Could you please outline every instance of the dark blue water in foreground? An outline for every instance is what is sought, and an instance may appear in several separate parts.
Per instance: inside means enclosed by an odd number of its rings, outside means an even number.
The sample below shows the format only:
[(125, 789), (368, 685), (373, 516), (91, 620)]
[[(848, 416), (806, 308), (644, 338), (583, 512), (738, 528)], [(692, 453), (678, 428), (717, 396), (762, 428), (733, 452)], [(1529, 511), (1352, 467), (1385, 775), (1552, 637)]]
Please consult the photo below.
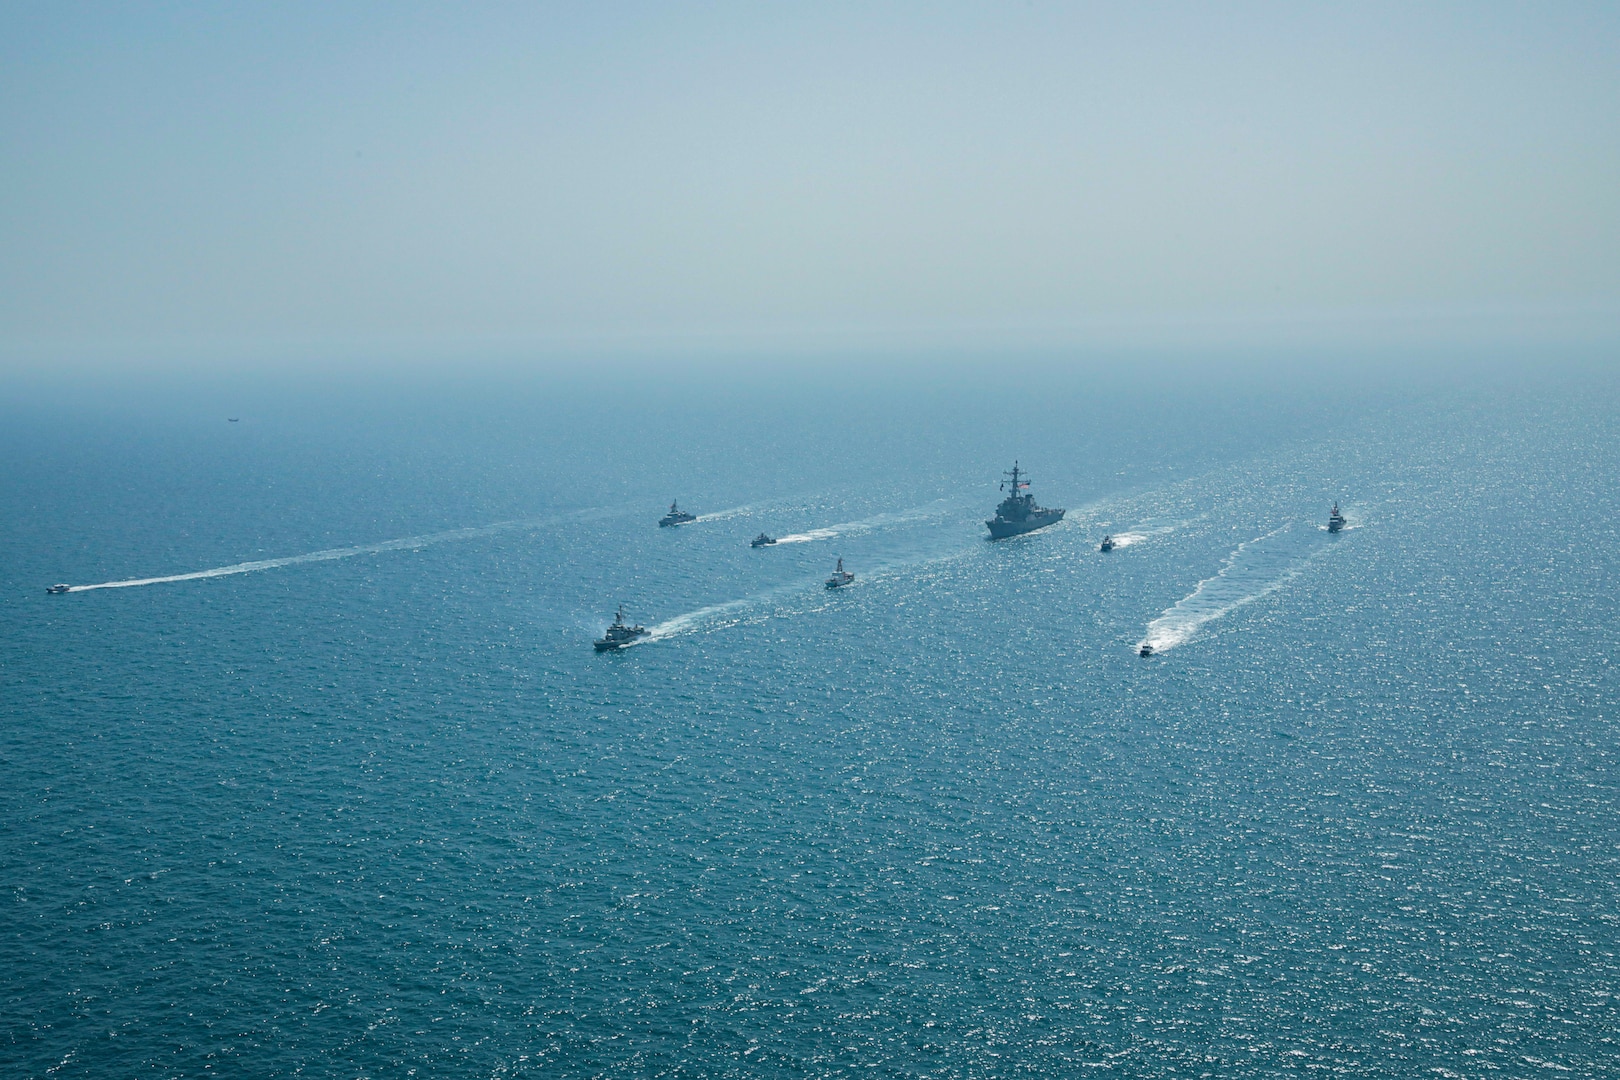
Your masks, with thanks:
[[(0, 1033), (4, 1076), (1270, 1076), (1604, 1076), (1620, 1068), (1620, 800), (1615, 721), (1620, 681), (1620, 384), (1610, 375), (1414, 382), (1371, 389), (1030, 372), (1016, 391), (976, 376), (867, 378), (847, 371), (767, 379), (600, 377), (465, 386), (160, 388), (10, 400), (0, 421)], [(1070, 510), (1061, 526), (999, 545), (983, 539), (999, 473), (1017, 458), (1033, 472), (1038, 499)], [(249, 572), (46, 597), (42, 587), (168, 576), (317, 554)], [(616, 656), (590, 649), (619, 602), (657, 638)], [(706, 518), (681, 530), (654, 526), (672, 496)], [(859, 581), (831, 595), (820, 584), (840, 555)], [(1353, 526), (1336, 537), (1319, 527), (1337, 497)], [(759, 530), (797, 541), (750, 551)]]

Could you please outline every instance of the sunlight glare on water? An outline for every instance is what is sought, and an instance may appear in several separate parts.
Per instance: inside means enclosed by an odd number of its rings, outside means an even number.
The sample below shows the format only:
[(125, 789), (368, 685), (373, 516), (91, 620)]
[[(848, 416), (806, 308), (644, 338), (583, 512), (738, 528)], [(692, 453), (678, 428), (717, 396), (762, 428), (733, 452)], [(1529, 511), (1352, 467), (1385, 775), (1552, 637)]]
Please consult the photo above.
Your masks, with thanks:
[[(0, 485), (0, 802), (9, 900), (0, 952), (5, 1075), (945, 1076), (1074, 1075), (1602, 1075), (1617, 1062), (1615, 640), (1619, 628), (1614, 386), (1336, 394), (1330, 426), (1309, 387), (1234, 393), (1149, 391), (1054, 377), (1036, 401), (884, 384), (833, 409), (814, 386), (733, 388), (723, 407), (692, 389), (669, 432), (670, 391), (631, 396), (605, 444), (591, 394), (555, 387), (331, 401), (269, 395), (234, 406), (229, 426), (182, 394), (98, 413), (12, 411), (0, 434), (11, 469)], [(985, 539), (999, 476), (1018, 457), (1063, 523), (1004, 543)], [(616, 654), (592, 650), (618, 605), (652, 636)], [(657, 527), (674, 494), (698, 522)], [(824, 588), (837, 557), (858, 576), (850, 589)], [(55, 581), (152, 586), (43, 593)], [(1335, 499), (1355, 526), (1333, 536), (1322, 526)]]

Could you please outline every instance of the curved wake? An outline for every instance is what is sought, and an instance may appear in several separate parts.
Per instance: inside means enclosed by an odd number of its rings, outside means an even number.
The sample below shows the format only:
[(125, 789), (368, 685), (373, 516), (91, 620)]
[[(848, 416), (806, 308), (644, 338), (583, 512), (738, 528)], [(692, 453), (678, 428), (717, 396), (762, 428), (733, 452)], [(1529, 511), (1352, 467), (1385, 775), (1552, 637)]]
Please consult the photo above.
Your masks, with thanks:
[(649, 636), (633, 644), (648, 644), (682, 634), (705, 630), (722, 629), (746, 621), (746, 611), (768, 601), (788, 594), (802, 592), (810, 596), (811, 582), (806, 579), (784, 584), (752, 595), (710, 605), (672, 617), (649, 628)]
[(748, 597), (712, 605), (673, 617), (649, 628), (649, 636), (640, 643), (650, 643), (702, 628), (714, 628), (718, 625), (731, 625), (740, 620), (725, 621), (722, 617), (727, 613), (739, 611), (751, 606), (760, 597)]
[[(770, 619), (796, 616), (817, 609), (816, 598), (827, 597), (819, 578), (803, 578), (775, 586), (751, 595), (713, 604), (678, 615), (650, 627), (649, 636), (632, 644), (648, 644), (680, 635), (721, 630), (744, 623), (757, 623)], [(972, 547), (957, 547), (948, 552), (920, 558), (881, 562), (861, 572), (861, 581), (868, 583), (885, 579), (891, 572), (911, 570), (960, 558), (977, 550)], [(775, 608), (767, 612), (758, 612), (759, 607), (781, 600)]]
[(1139, 646), (1147, 644), (1158, 654), (1191, 640), (1206, 624), (1281, 587), (1301, 572), (1310, 559), (1327, 549), (1313, 532), (1309, 535), (1289, 524), (1239, 545), (1228, 557), (1218, 573), (1200, 582), (1193, 592), (1151, 621)]

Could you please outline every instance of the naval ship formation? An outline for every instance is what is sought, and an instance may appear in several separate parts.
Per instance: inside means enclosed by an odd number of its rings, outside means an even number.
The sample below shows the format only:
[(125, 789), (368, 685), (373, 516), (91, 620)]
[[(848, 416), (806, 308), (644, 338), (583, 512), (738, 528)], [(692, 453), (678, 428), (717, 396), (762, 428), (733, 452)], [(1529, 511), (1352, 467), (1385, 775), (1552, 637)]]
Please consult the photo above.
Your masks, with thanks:
[[(1039, 506), (1035, 500), (1028, 475), (1016, 460), (1013, 468), (1004, 474), (999, 489), (1006, 494), (996, 508), (994, 517), (985, 522), (991, 540), (1002, 540), (1026, 534), (1060, 522), (1065, 517), (1065, 509)], [(621, 607), (616, 618), (603, 637), (594, 643), (596, 650), (606, 652), (616, 651), (651, 635), (643, 626), (625, 624)], [(842, 589), (854, 583), (857, 575), (844, 569), (843, 559), (839, 557), (834, 571), (824, 584), (828, 590)], [(696, 522), (697, 516), (681, 510), (672, 501), (668, 513), (657, 522), (662, 528)], [(1330, 533), (1339, 533), (1348, 524), (1336, 501), (1329, 514), (1327, 529)], [(748, 543), (756, 549), (775, 546), (778, 542), (776, 538), (762, 531)], [(1098, 549), (1102, 554), (1112, 551), (1121, 543), (1110, 534), (1103, 537)], [(1156, 656), (1153, 644), (1143, 642), (1137, 651), (1142, 658)], [(68, 586), (55, 586), (50, 591), (67, 591)]]
[[(1044, 507), (1036, 505), (1028, 475), (1016, 460), (1013, 469), (1005, 473), (1000, 488), (1006, 495), (996, 508), (994, 517), (985, 522), (992, 540), (1001, 540), (1029, 533), (1057, 523), (1064, 518), (1065, 509)], [(615, 652), (653, 635), (645, 626), (625, 623), (622, 604), (602, 638), (593, 641), (598, 652)], [(672, 500), (668, 513), (658, 520), (659, 527), (671, 527), (697, 522), (698, 516), (682, 510)], [(856, 575), (845, 568), (840, 557), (832, 574), (824, 583), (828, 590), (842, 589), (855, 583)], [(1328, 516), (1327, 531), (1336, 535), (1349, 525), (1336, 500)], [(749, 544), (756, 549), (778, 545), (778, 539), (762, 531)], [(1103, 554), (1112, 551), (1120, 544), (1111, 533), (1103, 537), (1099, 549)], [(47, 593), (61, 595), (75, 590), (73, 586), (62, 582), (46, 588)], [(1142, 642), (1137, 653), (1144, 658), (1156, 656), (1152, 643)]]
[[(1016, 460), (1013, 469), (1006, 474), (1000, 489), (1008, 493), (997, 508), (994, 518), (986, 522), (991, 539), (999, 540), (1027, 533), (1054, 524), (1063, 518), (1065, 509), (1038, 506), (1029, 490), (1028, 476)], [(650, 634), (644, 627), (624, 624), (622, 607), (603, 637), (594, 643), (596, 649), (603, 652), (616, 651)], [(824, 584), (829, 591), (844, 588), (854, 583), (856, 575), (844, 568), (843, 559), (839, 557), (834, 571)], [(681, 510), (672, 501), (669, 512), (657, 522), (663, 528), (697, 521), (696, 515)], [(749, 543), (755, 549), (777, 545), (777, 539), (762, 531)], [(1111, 540), (1105, 537), (1103, 551), (1111, 550)]]

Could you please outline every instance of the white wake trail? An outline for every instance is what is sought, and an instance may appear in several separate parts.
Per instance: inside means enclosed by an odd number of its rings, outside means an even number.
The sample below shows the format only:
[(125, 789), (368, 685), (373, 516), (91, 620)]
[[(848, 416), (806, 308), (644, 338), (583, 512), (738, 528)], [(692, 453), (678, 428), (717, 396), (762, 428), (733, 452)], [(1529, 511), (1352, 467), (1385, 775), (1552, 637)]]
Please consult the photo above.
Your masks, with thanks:
[(1194, 591), (1149, 623), (1145, 637), (1137, 646), (1148, 645), (1158, 654), (1191, 640), (1205, 625), (1278, 589), (1300, 573), (1309, 560), (1326, 549), (1314, 535), (1298, 535), (1290, 524), (1240, 544), (1227, 558), (1219, 572), (1199, 583)]
[(1131, 527), (1127, 531), (1111, 534), (1114, 548), (1122, 548), (1131, 546), (1159, 536), (1167, 535), (1190, 523), (1191, 519), (1159, 525), (1144, 524)]
[(726, 519), (747, 514), (755, 508), (756, 504), (746, 504), (744, 505), (697, 515), (692, 523), (700, 523)]
[(512, 530), (538, 527), (557, 519), (548, 518), (516, 520), (348, 547), (330, 549), (294, 556), (246, 562), (198, 571), (155, 577), (70, 586), (69, 593), (104, 589), (125, 588), (214, 578), (291, 566), (401, 550), (413, 550), (445, 542), (478, 538)]
[(648, 644), (682, 634), (720, 629), (745, 621), (747, 611), (788, 595), (800, 593), (813, 596), (809, 580), (802, 580), (783, 584), (752, 595), (710, 605), (672, 617), (649, 628), (649, 636), (633, 644)]
[[(758, 623), (770, 619), (795, 617), (817, 608), (819, 598), (825, 598), (820, 602), (835, 602), (817, 577), (787, 582), (751, 595), (710, 605), (672, 617), (649, 628), (649, 636), (627, 646), (652, 643), (685, 634), (721, 630), (744, 623)], [(858, 581), (867, 584), (886, 579), (898, 572), (914, 571), (963, 558), (977, 551), (977, 546), (962, 546), (936, 555), (882, 562), (861, 571)], [(767, 611), (760, 611), (774, 603), (775, 607)]]
[(834, 538), (841, 534), (840, 527), (831, 527), (811, 530), (801, 533), (788, 535), (777, 538), (777, 544), (802, 543)]
[(717, 623), (725, 625), (723, 618), (726, 614), (748, 608), (763, 597), (748, 597), (712, 605), (673, 617), (649, 628), (649, 636), (638, 643), (651, 643), (700, 628), (715, 628)]
[(778, 543), (803, 543), (835, 538), (846, 535), (856, 535), (887, 526), (907, 524), (938, 518), (949, 513), (950, 507), (946, 500), (942, 499), (926, 505), (897, 512), (880, 514), (862, 519), (809, 530), (776, 538)]

